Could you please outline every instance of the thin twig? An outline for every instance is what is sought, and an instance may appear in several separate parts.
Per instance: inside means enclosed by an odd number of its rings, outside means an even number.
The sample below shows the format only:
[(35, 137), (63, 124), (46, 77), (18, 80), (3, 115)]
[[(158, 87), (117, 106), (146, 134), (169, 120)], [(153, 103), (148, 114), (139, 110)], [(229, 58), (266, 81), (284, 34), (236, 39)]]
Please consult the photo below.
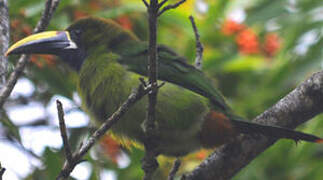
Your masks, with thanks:
[(149, 87), (144, 87), (141, 83), (138, 88), (131, 93), (128, 98), (118, 109), (118, 110), (113, 113), (90, 137), (80, 148), (77, 152), (73, 154), (73, 156), (72, 161), (68, 162), (68, 161), (65, 162), (63, 167), (61, 171), (57, 177), (57, 180), (67, 178), (78, 163), (82, 162), (82, 158), (89, 150), (95, 143), (97, 141), (111, 128), (111, 126), (115, 124), (133, 105), (145, 95), (149, 93), (152, 89), (152, 87), (148, 86)]
[(149, 8), (149, 5), (147, 1), (146, 0), (142, 0), (144, 4), (146, 7), (147, 8)]
[(200, 41), (200, 36), (196, 25), (194, 20), (193, 16), (189, 16), (189, 18), (191, 22), (194, 32), (196, 41), (196, 54), (195, 63), (195, 67), (200, 70), (202, 69), (203, 55), (203, 48), (204, 50), (202, 43)]
[(163, 0), (162, 2), (158, 4), (158, 8), (160, 8), (167, 2), (169, 1), (167, 0)]
[(63, 142), (64, 149), (66, 158), (68, 162), (71, 162), (72, 160), (72, 154), (70, 145), (68, 141), (67, 133), (66, 128), (64, 117), (64, 112), (62, 104), (59, 100), (56, 100), (58, 114), (59, 122), (60, 131)]
[(4, 56), (5, 53), (8, 48), (9, 42), (10, 24), (9, 19), (8, 4), (7, 0), (2, 0), (0, 3), (0, 47), (0, 89), (5, 84), (6, 80), (7, 70), (8, 66), (7, 57)]
[(169, 180), (174, 180), (175, 178), (175, 176), (177, 172), (178, 171), (181, 164), (181, 160), (180, 159), (176, 159), (174, 162), (173, 166), (169, 174), (168, 179)]
[(176, 8), (185, 2), (187, 0), (182, 0), (174, 4), (170, 5), (168, 5), (160, 10), (158, 13), (158, 17), (159, 16), (165, 12), (166, 11), (170, 9), (175, 9)]
[[(13, 89), (16, 83), (18, 78), (22, 75), (23, 70), (27, 63), (29, 58), (28, 59), (29, 56), (24, 55), (20, 56), (20, 57), (14, 70), (10, 75), (10, 76), (6, 84), (0, 91), (0, 109), (2, 108), (4, 103), (9, 96)], [(52, 17), (52, 16), (60, 1), (61, 0), (47, 0), (46, 2), (45, 9), (41, 17), (41, 18), (32, 32), (36, 33), (40, 32), (46, 29)]]

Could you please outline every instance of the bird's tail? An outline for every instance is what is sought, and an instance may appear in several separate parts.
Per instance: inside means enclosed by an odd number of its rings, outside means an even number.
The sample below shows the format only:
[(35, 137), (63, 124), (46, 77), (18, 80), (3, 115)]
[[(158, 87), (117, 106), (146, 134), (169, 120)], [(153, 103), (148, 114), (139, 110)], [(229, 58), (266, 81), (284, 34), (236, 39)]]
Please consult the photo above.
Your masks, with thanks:
[(297, 141), (301, 140), (310, 142), (319, 143), (323, 143), (323, 139), (313, 135), (304, 133), (281, 127), (273, 126), (262, 125), (253, 123), (250, 123), (245, 121), (235, 120), (231, 120), (232, 123), (236, 130), (237, 129), (240, 133), (247, 134), (263, 134), (264, 136), (276, 138), (282, 138), (291, 139), (297, 142)]

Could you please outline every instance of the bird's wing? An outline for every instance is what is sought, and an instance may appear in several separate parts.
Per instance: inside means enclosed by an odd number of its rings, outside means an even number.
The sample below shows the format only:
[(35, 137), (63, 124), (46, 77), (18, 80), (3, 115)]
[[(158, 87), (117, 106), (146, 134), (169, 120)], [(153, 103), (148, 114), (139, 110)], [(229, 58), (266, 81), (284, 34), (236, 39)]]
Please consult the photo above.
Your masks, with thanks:
[[(229, 107), (226, 103), (222, 95), (219, 91), (215, 89), (211, 82), (202, 72), (186, 62), (187, 60), (183, 57), (180, 56), (169, 48), (162, 45), (158, 47), (158, 79), (172, 83), (188, 89), (194, 92), (206, 97), (211, 101), (214, 106), (214, 108), (223, 111), (229, 111)], [(145, 76), (147, 76), (147, 64), (148, 52), (146, 43), (140, 43), (126, 54), (123, 54), (120, 58), (119, 63), (126, 65), (129, 70)]]

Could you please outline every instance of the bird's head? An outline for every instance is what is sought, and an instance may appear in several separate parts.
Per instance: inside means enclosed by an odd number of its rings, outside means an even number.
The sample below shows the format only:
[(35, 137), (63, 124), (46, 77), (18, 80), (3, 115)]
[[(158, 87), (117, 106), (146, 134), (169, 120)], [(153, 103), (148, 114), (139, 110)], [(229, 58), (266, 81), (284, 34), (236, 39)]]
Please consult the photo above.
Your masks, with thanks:
[(47, 31), (31, 35), (17, 42), (10, 47), (6, 53), (6, 55), (17, 54), (50, 54), (59, 56), (62, 59), (74, 69), (78, 71), (86, 57), (91, 51), (93, 49), (103, 48), (108, 51), (114, 49), (120, 41), (124, 41), (127, 39), (133, 39), (134, 37), (130, 34), (124, 31), (121, 27), (111, 20), (90, 17), (88, 18), (84, 18), (77, 21), (71, 25), (64, 31)]

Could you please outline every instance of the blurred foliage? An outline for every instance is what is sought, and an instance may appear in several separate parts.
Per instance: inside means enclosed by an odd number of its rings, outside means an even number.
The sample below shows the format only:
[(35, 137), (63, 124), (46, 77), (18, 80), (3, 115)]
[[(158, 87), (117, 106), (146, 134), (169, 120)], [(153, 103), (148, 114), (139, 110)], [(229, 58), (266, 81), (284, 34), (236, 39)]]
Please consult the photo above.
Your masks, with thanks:
[[(323, 58), (323, 13), (323, 1), (313, 0), (292, 0), (288, 1), (254, 0), (188, 0), (184, 5), (174, 10), (168, 11), (160, 17), (159, 22), (158, 39), (159, 43), (168, 45), (187, 58), (189, 62), (193, 64), (195, 53), (195, 39), (188, 16), (192, 14), (195, 18), (201, 36), (201, 40), (205, 48), (204, 54), (203, 71), (213, 78), (216, 85), (224, 94), (235, 111), (239, 114), (251, 119), (271, 106), (314, 72), (320, 70)], [(293, 142), (282, 140), (261, 155), (237, 175), (234, 179), (263, 179), (292, 179), (297, 180), (306, 179), (317, 180), (322, 179), (323, 155), (323, 147), (315, 144), (301, 143), (296, 146)], [(141, 0), (62, 0), (51, 22), (49, 29), (64, 29), (75, 20), (85, 16), (97, 16), (114, 19), (125, 28), (134, 31), (142, 40), (147, 40), (147, 19), (146, 10)], [(33, 56), (26, 70), (25, 76), (33, 82), (36, 89), (30, 97), (25, 97), (30, 101), (40, 101), (45, 107), (56, 93), (72, 99), (75, 91), (73, 74), (55, 57), (49, 56)], [(114, 171), (119, 179), (140, 179), (142, 175), (140, 160), (143, 155), (143, 151), (135, 148), (130, 151), (121, 147), (110, 140), (106, 139), (93, 149), (97, 155), (87, 155), (86, 159), (92, 166), (91, 179), (98, 179), (101, 170), (106, 169)], [(10, 1), (11, 41), (16, 41), (30, 34), (38, 20), (44, 7), (45, 0), (30, 0), (26, 1)], [(47, 148), (42, 155), (44, 167), (37, 168), (25, 179), (51, 179), (57, 174), (63, 163), (63, 154), (61, 149), (53, 149)], [(210, 151), (203, 150), (184, 158), (180, 173), (191, 170), (207, 156)], [(323, 137), (323, 120), (320, 116), (301, 126), (300, 130), (318, 135)], [(20, 142), (19, 127), (12, 123), (7, 115), (1, 115), (2, 126), (11, 137)], [(70, 129), (70, 137), (73, 141), (73, 148), (77, 147), (80, 141), (92, 131), (88, 126), (74, 129)], [(156, 179), (165, 179), (172, 163), (173, 158), (159, 157), (161, 166)], [(120, 168), (116, 163), (121, 152), (126, 153), (132, 162), (126, 167)], [(21, 104), (28, 104), (28, 102), (8, 103), (16, 99), (11, 98), (4, 108)], [(16, 57), (11, 57), (11, 62), (15, 62)], [(177, 0), (170, 0), (169, 3), (173, 3)]]

